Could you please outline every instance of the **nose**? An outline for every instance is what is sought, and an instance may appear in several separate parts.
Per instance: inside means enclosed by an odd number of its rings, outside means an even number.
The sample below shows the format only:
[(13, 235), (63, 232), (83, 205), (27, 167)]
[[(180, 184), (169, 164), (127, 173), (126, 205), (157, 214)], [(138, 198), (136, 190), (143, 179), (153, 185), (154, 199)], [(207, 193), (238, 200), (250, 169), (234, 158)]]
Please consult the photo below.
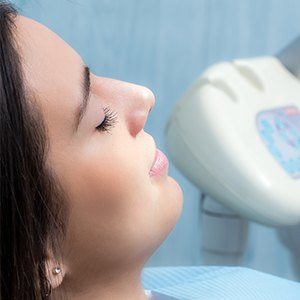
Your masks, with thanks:
[(142, 86), (135, 85), (134, 90), (134, 94), (132, 94), (131, 102), (128, 107), (127, 114), (127, 119), (126, 117), (128, 129), (131, 135), (134, 137), (143, 129), (147, 120), (149, 114), (152, 108), (155, 104), (155, 97), (153, 93), (149, 88)]

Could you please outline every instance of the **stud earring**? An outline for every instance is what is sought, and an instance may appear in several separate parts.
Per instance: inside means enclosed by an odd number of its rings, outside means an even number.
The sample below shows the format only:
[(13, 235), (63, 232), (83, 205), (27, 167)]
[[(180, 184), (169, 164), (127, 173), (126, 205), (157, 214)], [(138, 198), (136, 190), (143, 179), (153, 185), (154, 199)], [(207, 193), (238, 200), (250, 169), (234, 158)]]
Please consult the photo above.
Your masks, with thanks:
[(61, 273), (61, 267), (59, 266), (55, 266), (57, 267), (53, 268), (52, 273), (55, 275), (59, 275), (57, 274)]

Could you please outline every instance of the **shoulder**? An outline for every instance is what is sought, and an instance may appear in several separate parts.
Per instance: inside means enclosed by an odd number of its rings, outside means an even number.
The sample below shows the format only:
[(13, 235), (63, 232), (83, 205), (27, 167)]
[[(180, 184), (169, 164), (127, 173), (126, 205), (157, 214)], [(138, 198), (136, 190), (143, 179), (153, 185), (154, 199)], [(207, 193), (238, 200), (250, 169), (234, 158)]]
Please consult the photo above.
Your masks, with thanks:
[(142, 282), (145, 289), (151, 290), (166, 294), (181, 299), (207, 299), (211, 300), (215, 299), (232, 300), (238, 299), (249, 300), (261, 300), (268, 299), (277, 300), (281, 299), (300, 300), (300, 283), (292, 281), (251, 269), (240, 267), (219, 267), (211, 266), (197, 267), (193, 266), (189, 267), (152, 267), (144, 268), (142, 274)]

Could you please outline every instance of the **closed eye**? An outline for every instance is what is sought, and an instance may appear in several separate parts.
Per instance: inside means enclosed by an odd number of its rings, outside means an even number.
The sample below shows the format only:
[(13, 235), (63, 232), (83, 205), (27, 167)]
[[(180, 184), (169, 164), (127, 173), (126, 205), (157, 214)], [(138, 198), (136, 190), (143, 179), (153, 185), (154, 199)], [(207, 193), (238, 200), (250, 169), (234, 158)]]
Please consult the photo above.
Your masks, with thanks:
[(107, 106), (105, 107), (104, 108), (105, 117), (103, 121), (103, 122), (96, 127), (96, 130), (101, 131), (111, 132), (110, 131), (110, 129), (116, 125), (118, 117), (117, 118), (117, 113), (114, 111), (108, 106)]

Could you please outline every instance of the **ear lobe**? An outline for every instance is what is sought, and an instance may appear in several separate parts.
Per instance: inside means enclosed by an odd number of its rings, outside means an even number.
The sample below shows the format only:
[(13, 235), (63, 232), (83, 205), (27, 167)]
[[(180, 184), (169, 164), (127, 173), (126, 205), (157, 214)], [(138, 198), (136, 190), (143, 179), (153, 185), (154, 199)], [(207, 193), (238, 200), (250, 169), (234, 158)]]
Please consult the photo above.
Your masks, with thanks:
[(51, 284), (51, 288), (54, 289), (58, 287), (62, 282), (65, 275), (65, 267), (61, 264), (58, 263), (50, 257), (48, 258), (47, 258), (45, 262), (46, 274), (47, 278), (50, 282)]

